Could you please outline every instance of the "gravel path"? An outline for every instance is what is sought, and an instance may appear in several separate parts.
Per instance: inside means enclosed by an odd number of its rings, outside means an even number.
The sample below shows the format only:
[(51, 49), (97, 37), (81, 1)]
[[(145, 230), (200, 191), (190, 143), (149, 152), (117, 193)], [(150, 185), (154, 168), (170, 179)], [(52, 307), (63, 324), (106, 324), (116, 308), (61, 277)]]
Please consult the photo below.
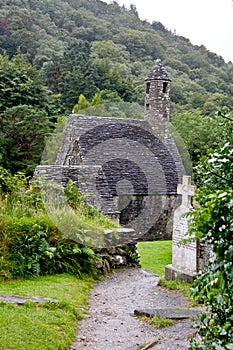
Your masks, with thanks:
[(81, 322), (76, 341), (69, 350), (137, 350), (142, 345), (151, 340), (156, 340), (157, 342), (151, 349), (164, 350), (187, 349), (189, 342), (187, 338), (193, 331), (191, 327), (192, 321), (186, 320), (176, 321), (174, 325), (161, 329), (154, 329), (137, 318), (133, 314), (135, 309), (148, 309), (177, 307), (187, 307), (188, 303), (185, 297), (178, 291), (169, 291), (157, 285), (159, 278), (155, 275), (142, 269), (133, 268), (129, 269), (121, 269), (106, 277), (100, 282), (96, 283), (90, 297), (89, 304), (89, 315)]

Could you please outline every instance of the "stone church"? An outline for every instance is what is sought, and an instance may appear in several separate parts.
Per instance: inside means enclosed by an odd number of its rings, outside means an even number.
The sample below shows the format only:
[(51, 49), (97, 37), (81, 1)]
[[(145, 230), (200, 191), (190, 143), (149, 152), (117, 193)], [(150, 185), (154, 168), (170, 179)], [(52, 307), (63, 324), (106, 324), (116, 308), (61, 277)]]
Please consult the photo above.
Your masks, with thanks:
[(177, 186), (185, 173), (180, 156), (169, 129), (170, 97), (171, 79), (158, 59), (145, 80), (145, 93), (144, 120), (120, 118), (101, 117), (73, 114), (69, 117), (54, 164), (38, 166), (35, 171), (35, 177), (41, 177), (45, 180), (53, 180), (64, 187), (70, 178), (75, 181), (80, 190), (87, 194), (87, 201), (92, 204), (98, 206), (105, 214), (115, 218), (124, 226), (134, 228), (138, 236), (138, 240), (171, 239), (171, 220), (176, 203), (177, 193)]

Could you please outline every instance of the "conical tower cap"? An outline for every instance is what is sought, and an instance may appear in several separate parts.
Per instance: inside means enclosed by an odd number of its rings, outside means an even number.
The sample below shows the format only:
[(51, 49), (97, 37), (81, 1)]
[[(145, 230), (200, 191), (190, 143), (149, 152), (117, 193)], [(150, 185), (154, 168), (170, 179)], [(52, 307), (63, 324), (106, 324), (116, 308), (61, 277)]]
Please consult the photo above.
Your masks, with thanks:
[(167, 72), (163, 66), (160, 59), (157, 59), (155, 63), (155, 64), (145, 80), (162, 80), (171, 81), (171, 80)]

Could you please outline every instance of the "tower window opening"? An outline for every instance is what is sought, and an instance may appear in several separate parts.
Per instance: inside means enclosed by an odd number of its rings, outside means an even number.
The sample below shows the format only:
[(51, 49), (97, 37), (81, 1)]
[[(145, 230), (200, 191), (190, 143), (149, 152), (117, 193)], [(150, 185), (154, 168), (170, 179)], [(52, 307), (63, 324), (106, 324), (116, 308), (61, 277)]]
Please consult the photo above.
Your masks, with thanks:
[(149, 110), (150, 106), (147, 102), (146, 106), (146, 110)]
[(163, 93), (167, 93), (168, 83), (167, 82), (163, 82)]
[(147, 82), (146, 85), (146, 93), (148, 94), (150, 90), (150, 82)]

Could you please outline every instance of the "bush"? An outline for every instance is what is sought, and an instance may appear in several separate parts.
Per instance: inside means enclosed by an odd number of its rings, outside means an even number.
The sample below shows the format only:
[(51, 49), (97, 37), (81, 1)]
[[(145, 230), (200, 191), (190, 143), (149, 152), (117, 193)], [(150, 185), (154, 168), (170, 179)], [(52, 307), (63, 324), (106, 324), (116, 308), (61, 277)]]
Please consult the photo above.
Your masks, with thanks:
[[(2, 192), (0, 196), (0, 276), (5, 279), (20, 277), (28, 278), (43, 275), (61, 273), (68, 273), (79, 275), (83, 272), (94, 272), (94, 264), (95, 254), (93, 250), (83, 244), (79, 244), (74, 240), (65, 238), (49, 217), (44, 207), (41, 195), (41, 188), (42, 184), (38, 181), (32, 181), (29, 185), (24, 173), (18, 173), (11, 177), (8, 173), (1, 182)], [(115, 225), (107, 219), (97, 209), (84, 205), (84, 199), (75, 185), (71, 180), (68, 184), (65, 190), (67, 196), (67, 200), (79, 218), (80, 226), (80, 231), (85, 230), (86, 225), (93, 226), (95, 230), (102, 229), (104, 226)]]
[(92, 249), (79, 245), (73, 241), (64, 239), (61, 234), (47, 216), (34, 218), (30, 217), (18, 218), (13, 218), (5, 217), (0, 224), (1, 237), (0, 235), (1, 253), (0, 274), (5, 277), (23, 277), (27, 278), (42, 275), (61, 273), (69, 273), (79, 275), (83, 272), (92, 272), (94, 267), (92, 261), (95, 255)]
[(0, 166), (0, 194), (7, 191), (7, 186), (8, 188), (7, 184), (11, 176), (8, 170), (7, 170)]
[(197, 170), (199, 189), (196, 197), (199, 207), (195, 211), (191, 213), (192, 219), (191, 232), (213, 247), (214, 257), (206, 268), (206, 272), (197, 277), (192, 289), (195, 298), (204, 302), (206, 306), (206, 312), (200, 315), (197, 325), (201, 341), (192, 338), (190, 349), (202, 350), (228, 350), (233, 349), (233, 241), (232, 237), (233, 233), (233, 161), (232, 134), (231, 132), (233, 123), (232, 112), (226, 109), (218, 111), (227, 121), (229, 127), (222, 132), (222, 137), (225, 144), (220, 148), (212, 152), (200, 162)]
[(191, 345), (191, 349), (219, 350), (229, 349), (233, 349), (233, 263), (233, 243), (232, 239), (233, 227), (233, 217), (232, 213), (233, 201), (233, 191), (229, 189), (228, 191), (224, 191), (220, 190), (206, 197), (205, 202), (202, 207), (194, 212), (193, 217), (194, 221), (193, 226), (193, 230), (204, 238), (207, 243), (212, 245), (215, 256), (215, 261), (211, 262), (208, 267), (207, 272), (198, 277), (192, 288), (193, 294), (196, 300), (204, 302), (207, 307), (207, 312), (200, 315), (199, 322), (196, 323), (199, 330), (199, 334), (202, 338), (202, 343), (192, 340)]

